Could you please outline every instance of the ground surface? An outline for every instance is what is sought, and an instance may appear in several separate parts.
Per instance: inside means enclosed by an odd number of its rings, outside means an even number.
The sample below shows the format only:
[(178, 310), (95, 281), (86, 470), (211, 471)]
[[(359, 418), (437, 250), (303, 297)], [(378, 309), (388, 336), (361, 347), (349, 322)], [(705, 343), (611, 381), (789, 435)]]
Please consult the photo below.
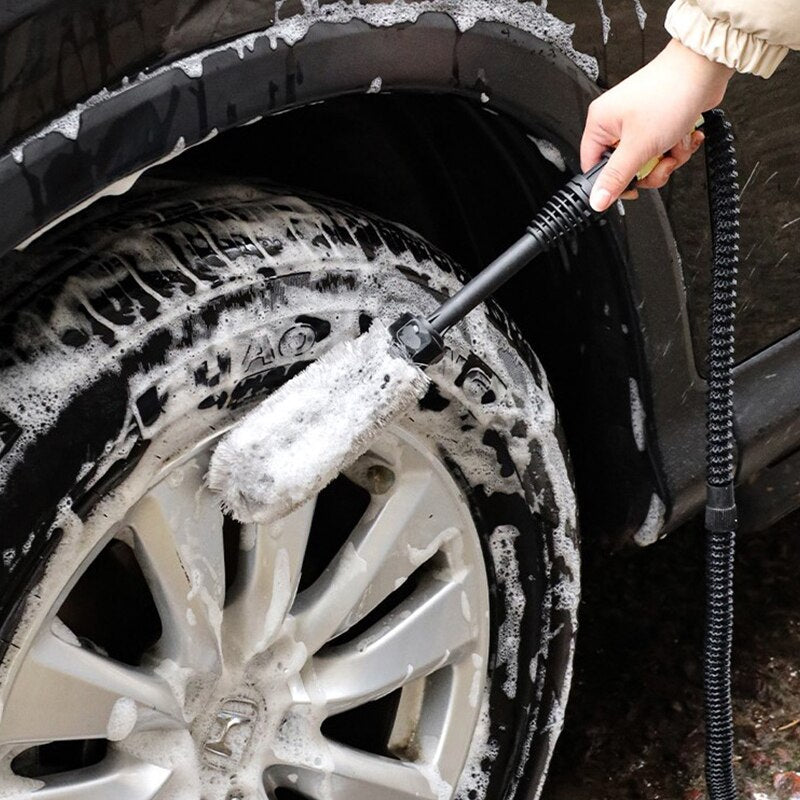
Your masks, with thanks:
[[(700, 800), (703, 795), (702, 678), (700, 664), (703, 604), (702, 531), (691, 524), (653, 547), (603, 557), (589, 549), (585, 555), (584, 594), (574, 687), (565, 726), (542, 800)], [(800, 800), (800, 758), (800, 514), (795, 514), (767, 532), (740, 539), (737, 563), (737, 609), (734, 676), (737, 774), (742, 800)]]

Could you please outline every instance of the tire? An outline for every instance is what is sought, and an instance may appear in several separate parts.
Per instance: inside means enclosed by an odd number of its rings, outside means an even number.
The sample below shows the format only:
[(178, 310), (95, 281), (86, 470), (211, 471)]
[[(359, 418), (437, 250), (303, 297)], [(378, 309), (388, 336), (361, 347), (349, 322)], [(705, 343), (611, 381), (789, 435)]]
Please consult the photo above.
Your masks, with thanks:
[[(208, 448), (245, 410), (337, 343), (360, 334), (375, 316), (388, 321), (409, 308), (427, 311), (459, 285), (458, 271), (449, 259), (407, 230), (344, 207), (273, 194), (255, 186), (173, 189), (29, 254), (41, 276), (3, 319), (0, 372), (0, 519), (4, 520), (0, 640), (5, 644), (0, 687), (0, 796), (67, 785), (77, 797), (262, 797), (410, 798), (421, 775), (421, 797), (524, 798), (538, 795), (560, 726), (570, 678), (579, 587), (575, 503), (556, 415), (541, 367), (519, 334), (496, 306), (475, 313), (449, 335), (447, 357), (430, 371), (434, 386), (416, 410), (392, 426), (374, 450), (321, 494), (314, 505), (266, 533), (223, 518), (201, 483)], [(369, 655), (407, 624), (407, 679), (396, 679), (396, 651), (372, 692)], [(369, 559), (368, 539), (393, 502), (407, 517), (384, 561)], [(424, 617), (418, 597), (460, 581), (460, 612)], [(313, 659), (310, 639), (298, 639), (310, 606), (339, 616)], [(331, 715), (330, 674), (338, 675), (337, 692), (354, 674), (363, 705)], [(364, 751), (389, 772), (412, 765), (409, 779), (367, 781), (357, 767)], [(393, 499), (422, 474), (427, 499), (413, 508)], [(463, 628), (467, 645), (444, 649), (437, 665), (424, 658)], [(361, 592), (349, 615), (336, 602), (348, 592)], [(169, 581), (186, 579), (186, 596), (171, 595)], [(448, 708), (459, 726), (436, 717), (436, 703)], [(135, 776), (139, 793), (119, 788), (125, 776)], [(266, 581), (253, 607), (254, 573)], [(263, 742), (274, 759), (264, 769)]]

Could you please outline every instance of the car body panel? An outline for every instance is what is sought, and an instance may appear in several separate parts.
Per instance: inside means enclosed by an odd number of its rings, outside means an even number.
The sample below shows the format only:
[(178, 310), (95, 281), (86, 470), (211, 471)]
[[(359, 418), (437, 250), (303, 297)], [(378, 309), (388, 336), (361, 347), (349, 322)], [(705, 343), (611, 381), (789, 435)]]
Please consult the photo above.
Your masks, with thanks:
[[(794, 300), (792, 289), (800, 278), (800, 149), (797, 145), (796, 121), (800, 107), (800, 56), (790, 52), (770, 81), (746, 75), (734, 75), (723, 104), (735, 128), (742, 190), (741, 253), (736, 355), (739, 363), (800, 328), (800, 306)], [(547, 10), (574, 26), (573, 47), (597, 58), (599, 81), (604, 87), (614, 85), (655, 56), (669, 39), (662, 23), (672, 0), (613, 0), (602, 3), (609, 25), (607, 42), (603, 41), (601, 13), (598, 4), (584, 0), (550, 0)], [(699, 365), (704, 363), (709, 292), (710, 233), (706, 209), (705, 176), (702, 158), (696, 158), (675, 174), (662, 194), (682, 259), (689, 304), (693, 345)], [(648, 15), (640, 26), (642, 10)]]
[[(124, 191), (140, 171), (240, 124), (337, 96), (374, 90), (378, 77), (383, 91), (459, 95), (507, 116), (559, 144), (569, 170), (578, 170), (577, 151), (587, 106), (598, 91), (593, 79), (614, 80), (642, 63), (666, 38), (657, 20), (667, 3), (647, 3), (650, 19), (642, 29), (636, 3), (609, 10), (612, 28), (604, 45), (602, 20), (593, 2), (552, 2), (546, 11), (533, 3), (431, 0), (423, 3), (293, 3), (233, 2), (92, 2), (5, 4), (0, 8), (0, 58), (4, 88), (0, 98), (7, 151), (0, 158), (0, 194), (10, 210), (0, 236), (0, 249), (7, 252), (41, 229), (106, 190)], [(672, 225), (656, 193), (648, 192), (621, 217), (613, 214), (608, 234), (625, 268), (608, 284), (590, 290), (615, 294), (612, 312), (596, 311), (592, 336), (606, 337), (612, 317), (619, 328), (633, 328), (630, 347), (618, 333), (597, 346), (604, 359), (591, 379), (606, 408), (586, 430), (606, 457), (596, 460), (594, 506), (602, 511), (591, 518), (608, 538), (648, 544), (699, 509), (703, 495), (703, 384), (692, 345), (692, 312), (687, 303), (680, 254), (707, 228), (697, 197), (692, 206), (693, 227)], [(742, 480), (755, 479), (760, 469), (794, 450), (800, 440), (800, 413), (790, 378), (800, 355), (800, 342), (790, 337), (740, 366), (739, 425)], [(637, 453), (633, 428), (640, 413), (647, 437), (647, 449)], [(764, 375), (778, 375), (764, 403)], [(643, 406), (638, 410), (628, 385), (635, 386)], [(56, 48), (41, 46), (53, 36), (59, 41)], [(676, 188), (672, 209), (683, 207)], [(560, 18), (577, 23), (573, 34)], [(205, 55), (178, 58), (202, 48)]]

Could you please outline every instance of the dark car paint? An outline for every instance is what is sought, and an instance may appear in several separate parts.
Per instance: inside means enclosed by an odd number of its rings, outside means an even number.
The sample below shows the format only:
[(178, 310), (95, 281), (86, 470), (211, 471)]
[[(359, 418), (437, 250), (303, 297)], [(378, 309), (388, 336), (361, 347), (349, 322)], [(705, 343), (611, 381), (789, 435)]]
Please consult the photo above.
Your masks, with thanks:
[[(800, 304), (794, 301), (800, 274), (800, 150), (797, 139), (797, 121), (800, 108), (800, 55), (791, 52), (769, 81), (746, 75), (734, 75), (723, 104), (735, 127), (742, 193), (741, 249), (743, 261), (739, 279), (737, 361), (741, 361), (800, 328)], [(547, 8), (565, 21), (577, 23), (573, 39), (576, 49), (592, 54), (598, 59), (600, 83), (606, 87), (617, 83), (659, 52), (669, 38), (662, 24), (671, 0), (643, 0), (648, 17), (643, 30), (639, 25), (633, 0), (605, 0), (604, 8), (611, 21), (608, 42), (604, 45), (597, 6), (586, 0), (550, 0)], [(675, 174), (666, 190), (662, 193), (681, 254), (691, 315), (692, 340), (700, 365), (704, 363), (709, 287), (710, 231), (707, 223), (704, 163), (700, 157)]]
[[(768, 82), (752, 76), (734, 75), (723, 103), (736, 132), (742, 191), (741, 260), (737, 309), (736, 380), (737, 436), (740, 444), (739, 497), (742, 527), (763, 529), (800, 504), (800, 334), (800, 304), (797, 300), (800, 271), (800, 151), (797, 139), (797, 116), (800, 109), (800, 55), (791, 52)], [(686, 517), (703, 502), (701, 451), (703, 437), (702, 398), (710, 286), (711, 243), (706, 206), (705, 168), (701, 156), (676, 173), (661, 193), (678, 247), (689, 315), (689, 331), (670, 318), (666, 309), (660, 326), (647, 325), (655, 341), (646, 358), (658, 390), (652, 397), (675, 517)], [(603, 4), (610, 21), (609, 38), (604, 45), (600, 18), (585, 0), (551, 0), (547, 7), (563, 20), (576, 23), (573, 46), (598, 58), (600, 83), (608, 87), (617, 83), (660, 51), (669, 38), (662, 24), (671, 0), (643, 3), (649, 19), (641, 29), (633, 1), (611, 0)], [(652, 280), (644, 273), (641, 299), (651, 303), (665, 281), (660, 273)], [(674, 349), (688, 351), (695, 368), (675, 368)]]
[[(7, 0), (0, 4), (0, 144), (11, 144), (53, 117), (95, 93), (100, 88), (184, 54), (299, 13), (303, 6), (294, 0), (277, 3), (273, 0)], [(795, 283), (800, 267), (794, 256), (800, 243), (800, 189), (800, 162), (792, 123), (800, 106), (800, 58), (790, 55), (767, 85), (759, 79), (736, 76), (725, 100), (737, 129), (743, 184), (747, 183), (743, 220), (743, 254), (747, 260), (740, 279), (741, 297), (737, 353), (740, 361), (800, 327), (800, 305), (791, 302), (784, 288)], [(572, 40), (576, 49), (597, 58), (600, 86), (613, 85), (658, 52), (668, 38), (661, 23), (670, 0), (643, 0), (647, 20), (642, 27), (634, 0), (607, 0), (601, 5), (609, 26), (605, 43), (600, 6), (591, 0), (551, 0), (547, 7), (555, 16), (575, 26)], [(704, 353), (710, 239), (704, 213), (704, 173), (699, 159), (674, 177), (671, 188), (664, 193), (682, 256), (690, 304), (692, 339), (702, 364)]]
[[(224, 49), (206, 59), (202, 77), (190, 77), (181, 67), (153, 69), (154, 65), (241, 32), (263, 28), (275, 19), (272, 2), (105, 2), (87, 2), (42, 2), (36, 14), (28, 4), (5, 3), (0, 10), (0, 113), (2, 140), (25, 148), (0, 157), (0, 191), (6, 210), (1, 249), (7, 250), (42, 225), (112, 181), (168, 155), (178, 144), (193, 145), (211, 134), (269, 112), (367, 88), (378, 74), (385, 89), (459, 94), (477, 102), (486, 90), (493, 108), (562, 144), (572, 170), (586, 109), (595, 91), (590, 82), (556, 47), (501, 24), (480, 24), (461, 35), (447, 16), (427, 13), (414, 24), (375, 29), (360, 22), (315, 25), (295, 47), (257, 42), (252, 52)], [(644, 520), (649, 494), (658, 494), (667, 506), (666, 530), (697, 510), (702, 498), (702, 383), (695, 366), (678, 257), (663, 208), (651, 193), (629, 206), (625, 219), (613, 221), (609, 246), (619, 248), (627, 279), (617, 286), (620, 325), (628, 322), (641, 331), (636, 352), (620, 351), (606, 362), (609, 375), (596, 383), (595, 392), (604, 394), (636, 377), (647, 409), (648, 447), (645, 458), (632, 450), (628, 393), (613, 392), (616, 416), (627, 421), (627, 446), (611, 450), (597, 466), (597, 478), (607, 484), (619, 471), (633, 508), (626, 517), (612, 514), (616, 529), (602, 532), (630, 537)], [(742, 477), (750, 478), (800, 442), (800, 410), (790, 386), (763, 397), (763, 376), (776, 369), (797, 369), (800, 342), (790, 338), (740, 368), (739, 434), (742, 445)], [(598, 45), (599, 19), (594, 3), (552, 1), (547, 8), (559, 16), (578, 19), (575, 46), (598, 53), (602, 79), (615, 77), (616, 56), (623, 72), (632, 69), (665, 38), (657, 21), (640, 30), (634, 16), (621, 26), (609, 2), (612, 25), (608, 46)], [(75, 140), (54, 132), (31, 138), (30, 134), (53, 116), (129, 75), (124, 93), (111, 92), (83, 111)], [(280, 6), (279, 17), (301, 13), (301, 5), (288, 0)], [(598, 441), (603, 441), (605, 416), (597, 419)], [(626, 498), (617, 496), (608, 505), (619, 505)]]
[[(267, 101), (276, 111), (289, 102), (299, 105), (358, 88), (361, 95), (378, 74), (385, 88), (457, 93), (478, 102), (484, 89), (492, 93), (492, 107), (522, 121), (525, 127), (562, 144), (574, 170), (578, 167), (575, 152), (586, 107), (595, 91), (585, 75), (551, 45), (498, 24), (481, 24), (461, 35), (446, 15), (427, 14), (414, 25), (376, 29), (361, 23), (317, 25), (292, 49), (280, 44), (274, 50), (264, 41), (239, 55), (233, 46), (207, 57), (201, 77), (191, 77), (179, 66), (144, 76), (82, 111), (75, 141), (54, 132), (27, 141), (21, 162), (12, 155), (0, 158), (0, 184), (16, 187), (19, 209), (28, 208), (28, 228), (47, 221), (51, 209), (69, 207), (90, 194), (93, 188), (125, 175), (171, 152), (180, 139), (188, 146), (206, 137), (212, 131), (248, 121), (263, 111), (261, 95), (250, 90), (268, 75), (275, 76)], [(617, 272), (627, 245), (618, 220), (608, 227), (607, 246), (618, 251), (583, 293), (591, 319), (584, 367), (569, 362), (564, 368), (594, 376), (593, 384), (580, 389), (595, 394), (589, 415), (580, 403), (583, 425), (576, 442), (589, 464), (605, 463), (601, 471), (584, 482), (592, 489), (598, 530), (634, 534), (647, 514), (654, 493), (666, 498), (666, 491), (654, 488), (658, 479), (654, 464), (655, 444), (643, 454), (637, 450), (631, 428), (629, 379), (639, 372), (632, 301)], [(631, 211), (634, 231), (637, 217), (652, 216), (659, 203), (651, 196)], [(326, 69), (343, 52), (358, 52), (345, 69)], [(396, 57), (401, 52), (424, 52), (427, 56), (410, 65)], [(487, 63), (496, 85), (490, 87), (467, 77), (485, 74)], [(516, 237), (531, 209), (519, 208), (520, 219), (508, 238)], [(5, 229), (7, 246), (26, 232)], [(667, 228), (661, 228), (662, 249), (671, 246)], [(564, 179), (552, 169), (550, 192)], [(454, 85), (455, 64), (466, 80)], [(12, 253), (10, 257), (16, 268), (25, 257)], [(15, 218), (25, 224), (25, 214)], [(622, 333), (625, 324), (631, 336)]]

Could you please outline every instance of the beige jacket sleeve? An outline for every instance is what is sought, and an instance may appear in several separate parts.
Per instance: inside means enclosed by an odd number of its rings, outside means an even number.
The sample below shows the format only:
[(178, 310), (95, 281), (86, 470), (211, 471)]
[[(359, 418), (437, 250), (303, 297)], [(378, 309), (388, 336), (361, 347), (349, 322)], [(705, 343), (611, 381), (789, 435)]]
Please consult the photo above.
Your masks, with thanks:
[(668, 32), (692, 50), (738, 71), (755, 74), (766, 78), (771, 76), (790, 49), (800, 49), (800, 0), (676, 0), (668, 10), (665, 26)]

